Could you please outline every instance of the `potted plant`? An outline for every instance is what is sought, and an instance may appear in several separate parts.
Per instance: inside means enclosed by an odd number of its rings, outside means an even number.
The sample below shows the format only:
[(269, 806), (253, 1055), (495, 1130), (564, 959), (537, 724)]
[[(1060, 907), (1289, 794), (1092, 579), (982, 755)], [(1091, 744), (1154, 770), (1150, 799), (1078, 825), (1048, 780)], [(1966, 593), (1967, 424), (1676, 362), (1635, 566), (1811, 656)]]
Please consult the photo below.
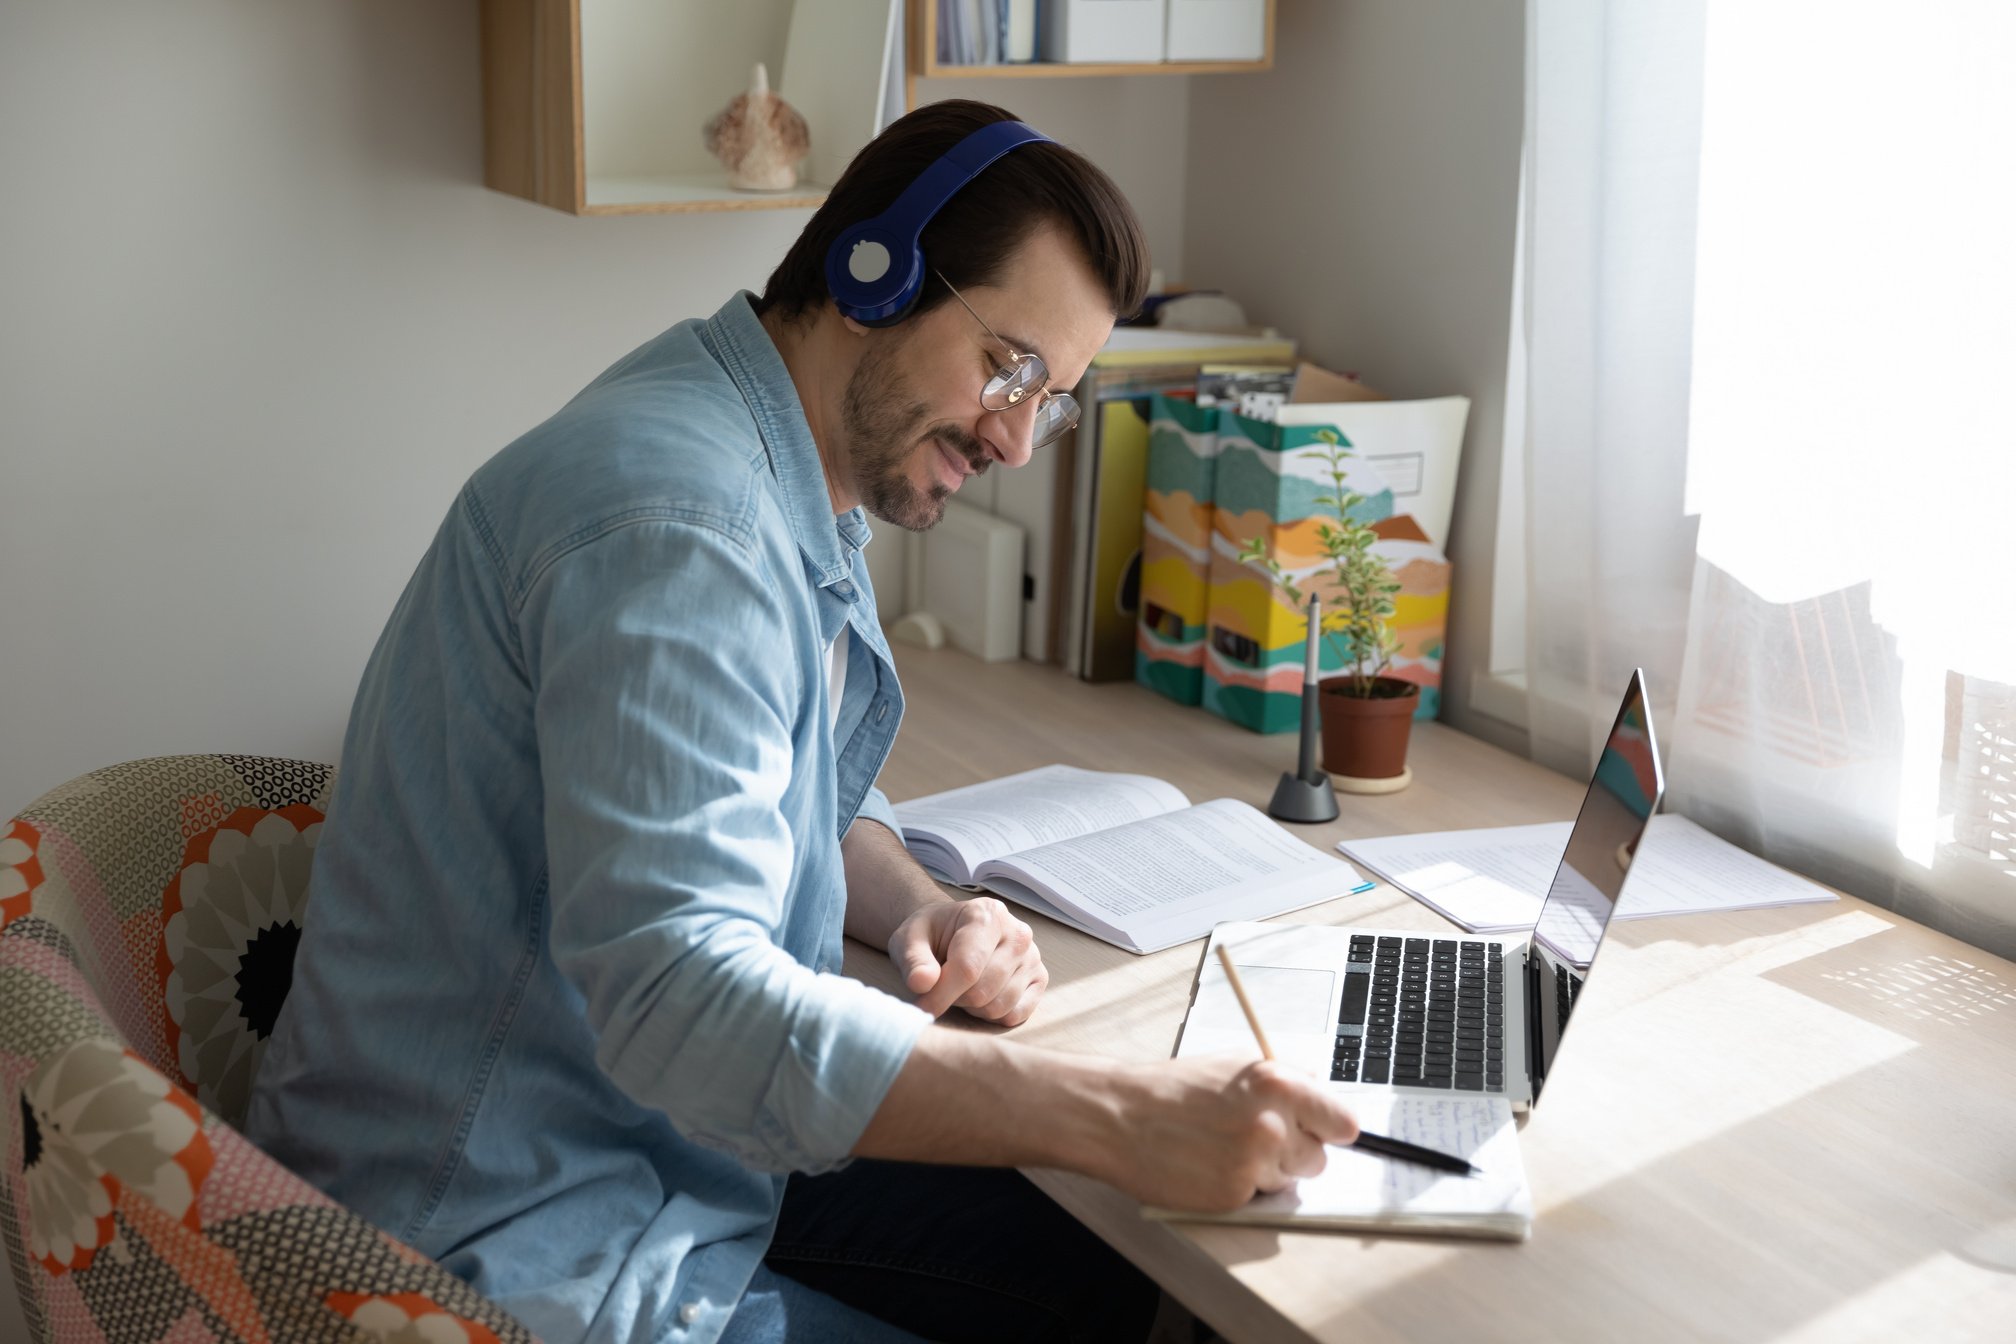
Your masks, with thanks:
[(1306, 583), (1322, 600), (1321, 637), (1346, 670), (1318, 681), (1323, 769), (1332, 773), (1334, 786), (1346, 792), (1380, 793), (1398, 790), (1412, 778), (1406, 766), (1408, 737), (1420, 690), (1415, 683), (1385, 674), (1399, 643), (1390, 625), (1400, 584), (1373, 547), (1378, 538), (1371, 526), (1354, 515), (1365, 497), (1349, 489), (1345, 467), (1352, 450), (1334, 430), (1321, 430), (1332, 488), (1315, 503), (1332, 511), (1336, 521), (1319, 523), (1318, 538), (1326, 556), (1323, 568), (1299, 584), (1267, 550), (1265, 539), (1255, 538), (1240, 549), (1239, 560), (1263, 567), (1297, 606), (1307, 610)]

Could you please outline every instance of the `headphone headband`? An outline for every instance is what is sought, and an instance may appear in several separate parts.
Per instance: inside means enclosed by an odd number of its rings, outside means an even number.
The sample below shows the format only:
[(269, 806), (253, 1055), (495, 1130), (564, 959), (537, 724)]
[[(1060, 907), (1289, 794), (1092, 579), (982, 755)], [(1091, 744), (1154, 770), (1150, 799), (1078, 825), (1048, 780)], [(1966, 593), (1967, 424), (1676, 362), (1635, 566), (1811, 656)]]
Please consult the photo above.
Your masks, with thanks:
[(925, 169), (881, 215), (843, 230), (830, 247), (824, 264), (829, 291), (843, 314), (867, 325), (889, 325), (905, 316), (921, 292), (925, 269), (919, 242), (922, 230), (957, 192), (999, 158), (1021, 145), (1050, 139), (1021, 121), (1003, 120), (973, 131)]

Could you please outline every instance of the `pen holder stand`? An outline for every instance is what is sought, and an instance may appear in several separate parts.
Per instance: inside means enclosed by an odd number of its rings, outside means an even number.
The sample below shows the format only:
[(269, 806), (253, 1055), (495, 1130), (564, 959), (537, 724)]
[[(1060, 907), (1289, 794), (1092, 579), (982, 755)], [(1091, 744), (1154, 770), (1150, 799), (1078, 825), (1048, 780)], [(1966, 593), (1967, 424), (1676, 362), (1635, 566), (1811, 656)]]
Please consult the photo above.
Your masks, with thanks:
[(1333, 820), (1340, 814), (1331, 782), (1327, 775), (1319, 772), (1314, 780), (1301, 778), (1290, 772), (1283, 772), (1268, 808), (1269, 815), (1280, 820), (1301, 823), (1319, 823)]
[(1310, 824), (1330, 821), (1340, 815), (1330, 777), (1317, 766), (1320, 721), (1317, 697), (1317, 675), (1321, 604), (1313, 596), (1308, 607), (1305, 640), (1305, 675), (1302, 695), (1297, 770), (1283, 773), (1268, 807), (1269, 814), (1279, 820)]

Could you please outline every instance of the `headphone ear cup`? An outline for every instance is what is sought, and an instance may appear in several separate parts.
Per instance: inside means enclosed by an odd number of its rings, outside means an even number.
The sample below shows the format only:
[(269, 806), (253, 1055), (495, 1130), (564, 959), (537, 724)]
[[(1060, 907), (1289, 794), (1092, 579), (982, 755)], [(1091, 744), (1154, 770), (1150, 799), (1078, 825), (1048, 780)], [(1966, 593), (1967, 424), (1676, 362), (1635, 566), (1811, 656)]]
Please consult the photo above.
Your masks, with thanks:
[(886, 316), (878, 317), (859, 316), (852, 313), (845, 314), (862, 326), (874, 329), (893, 327), (907, 319), (915, 305), (914, 297), (911, 302)]
[(889, 325), (901, 320), (913, 307), (922, 288), (923, 261), (914, 241), (899, 238), (876, 220), (845, 230), (829, 248), (825, 268), (828, 288), (843, 315), (869, 326)]
[(823, 264), (828, 290), (842, 315), (868, 326), (886, 326), (902, 320), (916, 303), (923, 286), (925, 268), (920, 242), (922, 230), (951, 196), (998, 158), (1020, 145), (1049, 139), (1020, 121), (1006, 120), (991, 123), (969, 134), (923, 171), (881, 215), (843, 230), (830, 245)]

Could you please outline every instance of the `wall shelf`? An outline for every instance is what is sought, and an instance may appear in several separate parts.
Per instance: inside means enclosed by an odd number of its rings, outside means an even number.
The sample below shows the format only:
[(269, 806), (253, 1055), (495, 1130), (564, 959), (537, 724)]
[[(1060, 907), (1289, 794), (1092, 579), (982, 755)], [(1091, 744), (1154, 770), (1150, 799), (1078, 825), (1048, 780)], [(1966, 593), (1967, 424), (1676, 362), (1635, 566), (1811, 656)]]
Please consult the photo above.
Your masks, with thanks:
[(908, 73), (906, 80), (906, 103), (911, 109), (919, 105), (914, 83), (921, 78), (999, 78), (1010, 79), (1249, 73), (1272, 69), (1276, 0), (1267, 0), (1264, 55), (1257, 61), (1188, 62), (1073, 63), (1042, 61), (988, 65), (945, 65), (937, 62), (937, 0), (909, 0)]
[[(764, 60), (787, 99), (793, 90), (784, 58), (793, 0), (573, 0), (480, 0), (485, 185), (577, 216), (815, 208), (825, 199), (825, 185), (810, 179), (783, 193), (749, 193), (728, 187), (726, 174), (699, 145), (699, 126), (741, 88), (752, 63)], [(918, 79), (1022, 79), (1244, 73), (1272, 69), (1275, 0), (1267, 0), (1265, 53), (1260, 61), (1102, 64), (1043, 62), (978, 66), (940, 65), (936, 60), (936, 0), (906, 0), (905, 108), (919, 106)], [(837, 18), (821, 35), (879, 48), (880, 34)], [(866, 65), (862, 52), (833, 52), (832, 69)]]
[(792, 0), (739, 0), (732, 8), (711, 0), (480, 0), (485, 182), (488, 187), (569, 213), (588, 216), (815, 208), (825, 199), (825, 185), (804, 179), (792, 190), (773, 193), (737, 191), (701, 142), (701, 125), (746, 84), (751, 66), (761, 60), (782, 83)]
[(825, 190), (804, 184), (787, 191), (766, 193), (744, 191), (729, 187), (725, 169), (719, 172), (619, 177), (595, 177), (586, 181), (584, 206), (576, 213), (598, 215), (676, 212), (816, 208), (825, 198)]
[(1170, 74), (1175, 75), (1260, 72), (1273, 68), (1271, 59), (1249, 62), (1179, 62), (1091, 63), (1036, 62), (1005, 64), (957, 66), (928, 62), (914, 74), (918, 77), (945, 78), (1041, 78)]

